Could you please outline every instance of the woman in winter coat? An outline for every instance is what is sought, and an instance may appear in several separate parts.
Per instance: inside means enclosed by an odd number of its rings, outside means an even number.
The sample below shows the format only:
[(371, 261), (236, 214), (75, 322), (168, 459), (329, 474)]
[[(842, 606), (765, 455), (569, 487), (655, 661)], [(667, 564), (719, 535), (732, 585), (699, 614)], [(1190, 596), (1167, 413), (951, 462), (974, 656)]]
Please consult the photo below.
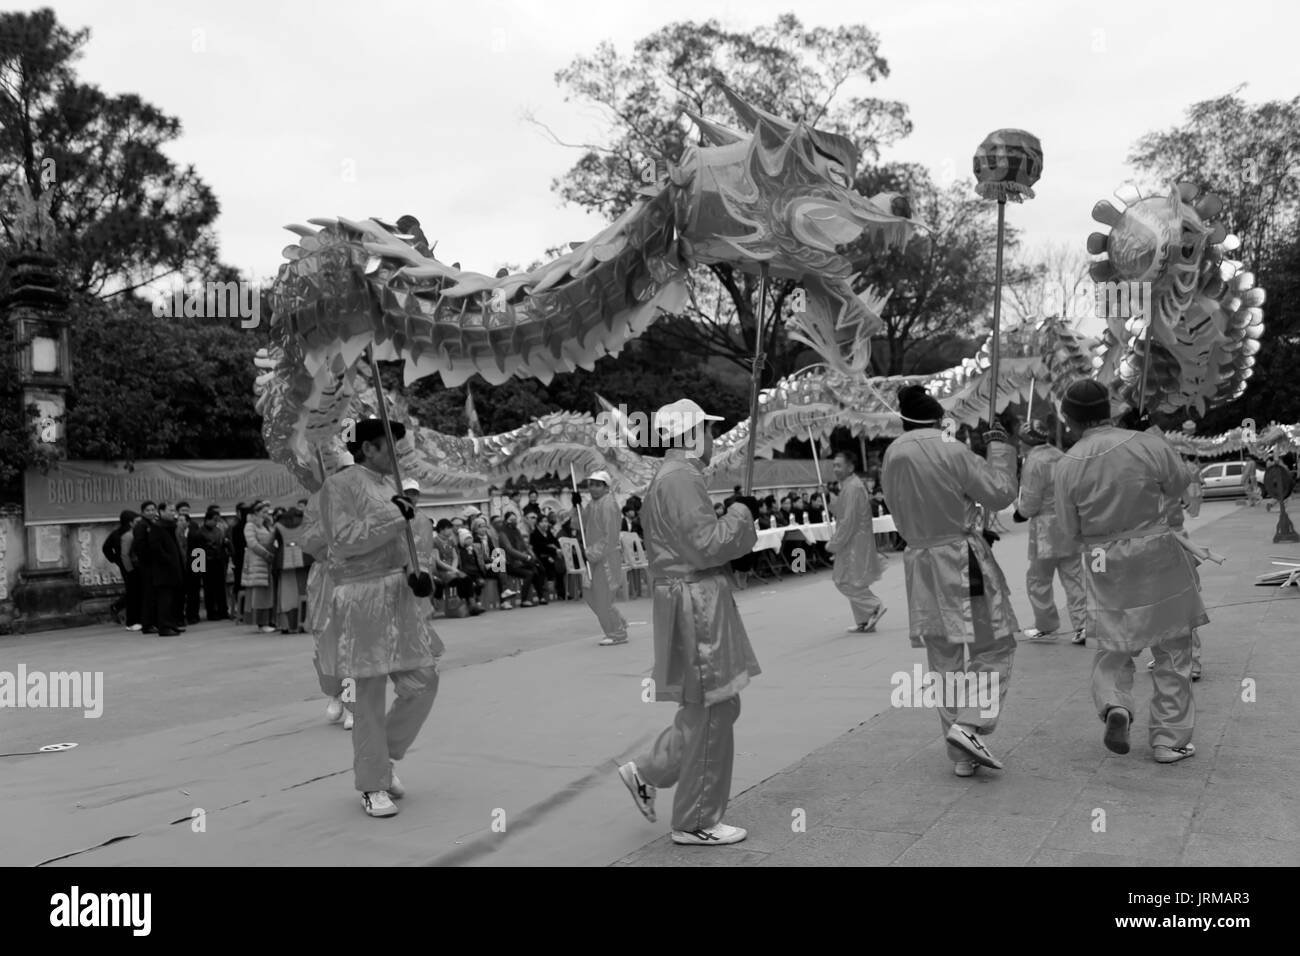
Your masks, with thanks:
[(305, 622), (300, 622), (299, 617), (301, 603), (306, 594), (306, 585), (311, 559), (303, 547), (305, 532), (303, 525), (303, 513), (295, 507), (287, 510), (280, 516), (275, 525), (274, 561), (277, 621), (281, 633), (305, 632)]
[(265, 501), (257, 501), (253, 507), (244, 529), (245, 550), (241, 578), (242, 590), (246, 591), (245, 610), (252, 615), (254, 626), (262, 633), (272, 633), (277, 630), (271, 623), (275, 604), (271, 576), (271, 565), (273, 560), (274, 532), (271, 523), (271, 504)]

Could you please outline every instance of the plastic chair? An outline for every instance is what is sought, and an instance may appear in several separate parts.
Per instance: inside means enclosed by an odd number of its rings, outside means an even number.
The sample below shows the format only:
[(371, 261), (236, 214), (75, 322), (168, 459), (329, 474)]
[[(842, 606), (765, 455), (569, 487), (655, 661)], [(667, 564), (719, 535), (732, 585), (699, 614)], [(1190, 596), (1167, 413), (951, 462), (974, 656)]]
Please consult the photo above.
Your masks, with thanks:
[(566, 576), (566, 596), (572, 599), (581, 599), (584, 580), (587, 569), (578, 540), (574, 538), (559, 538)]
[(620, 533), (623, 566), (627, 574), (630, 596), (641, 597), (643, 592), (641, 584), (645, 580), (645, 587), (649, 588), (648, 559), (640, 536), (633, 532), (624, 531)]

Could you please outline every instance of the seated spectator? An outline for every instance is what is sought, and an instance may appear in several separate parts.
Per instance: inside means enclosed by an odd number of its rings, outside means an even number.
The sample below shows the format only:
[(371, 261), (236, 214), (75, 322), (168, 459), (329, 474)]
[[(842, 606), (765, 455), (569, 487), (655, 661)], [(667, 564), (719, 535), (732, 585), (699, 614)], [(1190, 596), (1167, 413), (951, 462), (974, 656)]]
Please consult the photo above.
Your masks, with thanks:
[(479, 589), (471, 576), (461, 569), (461, 558), (458, 541), (454, 534), (451, 521), (444, 518), (438, 521), (435, 528), (433, 563), (434, 595), (435, 600), (444, 600), (449, 591), (454, 591), (470, 610), (471, 614), (481, 613), (481, 607), (475, 611)]
[(809, 497), (806, 511), (809, 523), (821, 523), (825, 521), (825, 511), (822, 496), (820, 492), (815, 492)]
[(510, 588), (510, 582), (506, 571), (505, 552), (499, 547), (498, 540), (489, 526), (488, 520), (480, 516), (470, 522), (474, 549), (478, 554), (488, 576), (495, 576), (498, 584), (498, 593), (501, 600), (506, 601), (516, 596), (517, 592)]
[(773, 513), (773, 524), (778, 527), (785, 527), (792, 523), (793, 517), (791, 509), (791, 500), (790, 496), (786, 495), (779, 500), (779, 507), (777, 511)]
[(637, 513), (630, 504), (625, 504), (622, 512), (621, 531), (635, 533), (644, 540), (642, 528)]
[(488, 555), (476, 546), (473, 534), (467, 529), (461, 528), (452, 535), (456, 541), (461, 570), (471, 582), (473, 590), (469, 605), (471, 615), (475, 616), (484, 612), (481, 598), (483, 587), (490, 574), (487, 561)]
[(757, 518), (757, 526), (759, 530), (766, 530), (772, 527), (773, 520), (770, 503), (770, 497), (760, 502), (760, 512)]
[(551, 529), (550, 519), (542, 515), (536, 523), (536, 527), (530, 534), (530, 544), (534, 553), (541, 563), (545, 576), (554, 582), (558, 599), (564, 599), (566, 594), (565, 581), (566, 576), (565, 567), (558, 538)]
[[(517, 514), (511, 513), (506, 516), (500, 536), (501, 546), (506, 553), (507, 573), (523, 581), (521, 607), (530, 607), (538, 603), (545, 605), (548, 601), (545, 595), (545, 577), (540, 564), (521, 528)], [(536, 592), (537, 600), (532, 596)]]

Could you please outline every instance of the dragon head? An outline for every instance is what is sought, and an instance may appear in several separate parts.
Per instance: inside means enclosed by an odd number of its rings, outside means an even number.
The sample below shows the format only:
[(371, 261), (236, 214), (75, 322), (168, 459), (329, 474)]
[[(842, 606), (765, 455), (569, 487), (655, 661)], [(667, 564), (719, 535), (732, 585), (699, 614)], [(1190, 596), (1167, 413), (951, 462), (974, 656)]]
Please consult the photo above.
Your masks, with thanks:
[(912, 233), (905, 198), (888, 192), (867, 200), (851, 186), (861, 157), (855, 145), (846, 137), (783, 120), (747, 103), (726, 86), (722, 89), (749, 132), (739, 133), (689, 113), (709, 145), (689, 148), (669, 175), (677, 190), (678, 225), (697, 262), (726, 262), (752, 273), (764, 262), (773, 277), (799, 279), (812, 275), (828, 278), (847, 278), (855, 270), (847, 254), (849, 246), (864, 236), (883, 242), (902, 242)]

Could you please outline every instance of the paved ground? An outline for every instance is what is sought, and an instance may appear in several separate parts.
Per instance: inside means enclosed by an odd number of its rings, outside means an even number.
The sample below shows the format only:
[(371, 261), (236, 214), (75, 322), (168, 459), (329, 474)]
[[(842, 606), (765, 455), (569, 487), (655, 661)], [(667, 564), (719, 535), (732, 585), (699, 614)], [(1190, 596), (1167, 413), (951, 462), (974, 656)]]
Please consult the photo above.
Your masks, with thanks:
[[(878, 590), (892, 609), (875, 636), (847, 636), (848, 610), (824, 572), (741, 593), (738, 600), (765, 672), (744, 695), (731, 820), (752, 829), (749, 842), (730, 850), (675, 849), (636, 813), (612, 771), (671, 719), (672, 707), (641, 702), (642, 682), (650, 670), (648, 601), (624, 604), (633, 640), (626, 648), (596, 648), (594, 619), (583, 605), (571, 603), (439, 623), (448, 650), (440, 699), (423, 734), (400, 768), (409, 793), (400, 816), (383, 822), (366, 819), (352, 790), (347, 732), (324, 723), (307, 637), (262, 636), (224, 625), (198, 625), (178, 639), (159, 639), (102, 627), (0, 639), (0, 671), (104, 670), (106, 707), (98, 720), (65, 710), (0, 710), (0, 753), (68, 740), (78, 749), (46, 756), (0, 758), (0, 864), (167, 865), (385, 864), (536, 865), (958, 862), (968, 863), (1205, 862), (1300, 862), (1297, 803), (1290, 794), (1300, 766), (1294, 685), (1300, 596), (1250, 587), (1254, 574), (1268, 569), (1273, 515), (1214, 502), (1190, 526), (1233, 560), (1204, 572), (1206, 604), (1221, 605), (1205, 633), (1207, 678), (1198, 685), (1198, 755), (1184, 764), (1160, 768), (1146, 760), (1138, 718), (1134, 753), (1121, 759), (1104, 752), (1086, 694), (1091, 652), (1067, 645), (1022, 647), (998, 745), (1009, 769), (969, 781), (954, 778), (941, 752), (934, 714), (889, 709), (890, 677), (922, 659), (907, 644), (901, 560), (896, 556)], [(1010, 580), (1024, 578), (1024, 526), (1016, 526), (996, 550)], [(1241, 678), (1258, 679), (1258, 702), (1241, 703)], [(1090, 831), (1097, 808), (1106, 810), (1106, 833)], [(795, 809), (804, 810), (806, 833), (791, 830)]]
[(619, 865), (955, 865), (1112, 866), (1193, 865), (1262, 866), (1300, 864), (1300, 697), (1300, 591), (1253, 586), (1256, 574), (1270, 570), (1269, 555), (1299, 557), (1300, 547), (1270, 543), (1276, 514), (1215, 502), (1191, 526), (1194, 538), (1231, 558), (1223, 567), (1202, 566), (1203, 596), (1213, 623), (1202, 631), (1205, 677), (1195, 685), (1197, 755), (1172, 766), (1152, 762), (1145, 732), (1150, 681), (1143, 676), (1149, 653), (1140, 658), (1132, 752), (1123, 758), (1104, 750), (1087, 683), (1094, 653), (1068, 644), (1020, 644), (1012, 687), (992, 746), (1007, 768), (964, 779), (953, 776), (933, 712), (889, 709), (735, 799), (727, 819), (750, 829), (752, 838), (734, 847), (704, 850), (674, 846), (666, 837), (623, 859)]

